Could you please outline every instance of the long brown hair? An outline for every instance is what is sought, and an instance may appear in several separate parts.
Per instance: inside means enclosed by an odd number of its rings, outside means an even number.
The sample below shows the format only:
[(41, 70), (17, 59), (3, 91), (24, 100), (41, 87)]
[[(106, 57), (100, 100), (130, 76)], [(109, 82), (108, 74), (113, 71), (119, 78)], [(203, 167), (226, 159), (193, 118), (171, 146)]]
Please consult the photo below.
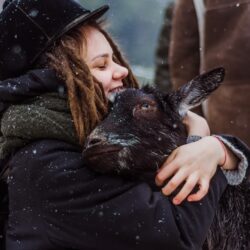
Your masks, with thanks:
[[(86, 25), (83, 25), (76, 28), (61, 38), (53, 47), (50, 51), (44, 54), (42, 60), (49, 67), (54, 69), (59, 77), (64, 80), (67, 88), (68, 98), (70, 109), (78, 138), (81, 145), (84, 143), (86, 137), (107, 112), (107, 100), (101, 83), (97, 82), (91, 74), (89, 68), (83, 58), (83, 52), (86, 47)], [(131, 70), (128, 64), (125, 60), (118, 47), (114, 41), (102, 27), (100, 23), (93, 22), (87, 24), (97, 29), (103, 34), (110, 44), (113, 50), (115, 61), (119, 64), (127, 68), (129, 72), (128, 76), (123, 81), (124, 87), (138, 87), (138, 83)]]

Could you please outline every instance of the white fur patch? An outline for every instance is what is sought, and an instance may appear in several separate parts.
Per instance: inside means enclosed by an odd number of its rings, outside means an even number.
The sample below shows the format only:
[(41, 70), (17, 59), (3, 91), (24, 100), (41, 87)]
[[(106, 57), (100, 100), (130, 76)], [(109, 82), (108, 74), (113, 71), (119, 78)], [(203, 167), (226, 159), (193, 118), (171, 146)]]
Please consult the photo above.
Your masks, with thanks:
[(126, 148), (126, 147), (122, 149), (118, 154), (118, 162), (121, 169), (129, 169), (129, 167), (127, 163), (127, 160), (125, 160), (130, 158), (130, 152), (129, 148)]
[(133, 137), (134, 138), (125, 139), (119, 138), (119, 135), (111, 133), (109, 134), (108, 135), (108, 140), (111, 144), (115, 144), (120, 145), (126, 147), (132, 146), (138, 144), (140, 142), (137, 138)]

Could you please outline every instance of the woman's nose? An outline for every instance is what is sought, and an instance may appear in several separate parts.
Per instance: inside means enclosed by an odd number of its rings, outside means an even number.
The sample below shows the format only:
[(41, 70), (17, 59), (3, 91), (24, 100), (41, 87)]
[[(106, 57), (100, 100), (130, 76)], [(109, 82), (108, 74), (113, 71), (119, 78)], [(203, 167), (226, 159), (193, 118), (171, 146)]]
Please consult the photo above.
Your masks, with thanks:
[(125, 67), (118, 64), (116, 64), (116, 67), (113, 74), (113, 78), (116, 80), (121, 80), (127, 77), (128, 73), (128, 69)]

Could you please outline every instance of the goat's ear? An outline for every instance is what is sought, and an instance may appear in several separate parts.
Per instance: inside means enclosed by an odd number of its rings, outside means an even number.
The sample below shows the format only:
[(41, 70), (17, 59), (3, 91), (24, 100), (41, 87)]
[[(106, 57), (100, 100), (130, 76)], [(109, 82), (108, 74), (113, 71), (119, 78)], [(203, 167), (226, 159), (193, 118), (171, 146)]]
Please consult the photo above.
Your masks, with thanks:
[(179, 113), (182, 117), (184, 117), (189, 109), (193, 108), (199, 105), (215, 90), (219, 87), (224, 78), (225, 72), (224, 68), (217, 68), (205, 73), (200, 75), (196, 77), (192, 80), (186, 84), (184, 85), (175, 92), (171, 94), (171, 98), (173, 98), (175, 103), (177, 106)]

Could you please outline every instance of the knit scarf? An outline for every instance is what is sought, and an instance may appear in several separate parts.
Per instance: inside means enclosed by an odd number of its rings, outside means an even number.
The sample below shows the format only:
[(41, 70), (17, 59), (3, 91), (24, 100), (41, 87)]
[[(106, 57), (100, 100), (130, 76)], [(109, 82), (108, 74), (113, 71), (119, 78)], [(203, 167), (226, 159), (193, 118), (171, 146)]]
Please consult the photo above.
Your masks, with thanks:
[(72, 118), (66, 96), (55, 93), (49, 93), (29, 99), (28, 102), (17, 105), (11, 105), (4, 113), (1, 120), (1, 131), (2, 135), (0, 138), (0, 160), (7, 158), (11, 153), (24, 146), (34, 140), (43, 139), (56, 139), (65, 141), (79, 146), (76, 134)]

